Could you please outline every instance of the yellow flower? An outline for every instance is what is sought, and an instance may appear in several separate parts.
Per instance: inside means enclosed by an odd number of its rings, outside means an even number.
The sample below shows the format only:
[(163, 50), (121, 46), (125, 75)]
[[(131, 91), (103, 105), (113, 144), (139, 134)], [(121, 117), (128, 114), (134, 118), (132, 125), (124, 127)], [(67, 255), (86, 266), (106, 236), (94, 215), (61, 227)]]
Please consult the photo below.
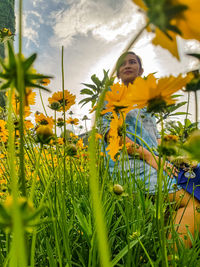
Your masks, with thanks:
[(0, 120), (0, 141), (2, 142), (6, 142), (8, 139), (8, 130), (4, 127), (6, 126), (6, 122), (4, 120)]
[(183, 38), (186, 39), (195, 39), (199, 41), (200, 41), (200, 18), (199, 20), (200, 14), (200, 9), (199, 0), (173, 0), (173, 3), (176, 4), (182, 4), (187, 6), (188, 8), (184, 11), (182, 16), (177, 16), (176, 21), (175, 19), (174, 24), (178, 27), (181, 32)]
[[(168, 49), (171, 53), (179, 59), (178, 51), (177, 47), (176, 36), (178, 35), (185, 39), (195, 39), (200, 41), (200, 19), (199, 21), (200, 11), (199, 0), (175, 0), (157, 1), (157, 3), (144, 1), (138, 0), (131, 0), (138, 6), (145, 11), (148, 17), (147, 21), (148, 21), (154, 25), (154, 28), (156, 25), (155, 33), (155, 37), (153, 40), (153, 44), (160, 45), (164, 48)], [(148, 27), (147, 31), (151, 31), (151, 27)], [(171, 10), (171, 12), (168, 11)]]
[(35, 128), (34, 127), (33, 123), (29, 120), (25, 120), (24, 123), (24, 127), (25, 125), (26, 130), (31, 129)]
[(107, 101), (106, 108), (100, 113), (104, 114), (110, 112), (116, 112), (116, 113), (120, 111), (125, 113), (129, 111), (129, 110), (133, 108), (133, 105), (129, 98), (130, 90), (130, 85), (129, 83), (128, 87), (123, 84), (117, 83), (109, 87), (112, 90), (107, 92), (105, 97), (105, 101)]
[[(75, 100), (76, 96), (72, 94), (67, 90), (65, 90), (64, 93), (64, 97), (65, 111), (69, 110), (72, 105), (75, 104)], [(53, 97), (48, 98), (48, 100), (50, 104), (50, 105), (54, 102), (58, 102), (60, 103), (60, 107), (58, 111), (63, 111), (63, 92), (61, 91), (59, 91), (55, 93), (51, 96)]]
[(156, 79), (153, 74), (149, 74), (146, 79), (140, 78), (142, 77), (137, 77), (133, 84), (130, 85), (131, 94), (130, 99), (131, 97), (133, 102), (138, 105), (138, 108), (142, 108), (146, 106), (149, 107), (150, 104), (153, 104), (153, 101), (157, 101), (159, 103), (163, 103), (166, 105), (174, 104), (175, 100), (172, 98), (172, 94), (181, 89), (191, 80), (193, 76), (189, 74), (183, 78), (181, 74), (177, 77), (170, 76), (164, 78)]
[(63, 145), (64, 143), (64, 142), (63, 138), (57, 138), (57, 141), (59, 145)]
[(79, 121), (77, 118), (75, 118), (73, 119), (72, 117), (68, 117), (70, 118), (66, 120), (68, 121), (65, 121), (69, 124), (76, 125), (78, 125)]
[(41, 113), (39, 114), (35, 113), (35, 122), (41, 125), (45, 125), (48, 126), (52, 129), (54, 124), (54, 121), (52, 117), (48, 117)]
[(166, 49), (174, 56), (178, 59), (179, 59), (179, 55), (178, 50), (176, 39), (176, 34), (173, 32), (169, 31), (169, 33), (171, 37), (171, 39), (170, 39), (158, 28), (156, 28), (155, 31), (155, 36), (152, 41), (153, 44), (155, 45), (159, 45), (165, 49)]
[(108, 140), (109, 144), (107, 148), (106, 147), (106, 151), (108, 151), (108, 153), (113, 161), (116, 161), (116, 155), (119, 151), (121, 148), (120, 144), (121, 138), (118, 133), (119, 128), (122, 127), (123, 123), (123, 119), (121, 117), (117, 118), (119, 117), (114, 113), (113, 112), (113, 117), (110, 124), (110, 129), (108, 135)]
[(79, 139), (77, 138), (79, 137), (72, 132), (69, 133), (71, 134), (69, 134), (71, 138), (75, 140), (75, 139)]
[(76, 144), (78, 148), (83, 149), (84, 147), (83, 139), (82, 138), (78, 140)]

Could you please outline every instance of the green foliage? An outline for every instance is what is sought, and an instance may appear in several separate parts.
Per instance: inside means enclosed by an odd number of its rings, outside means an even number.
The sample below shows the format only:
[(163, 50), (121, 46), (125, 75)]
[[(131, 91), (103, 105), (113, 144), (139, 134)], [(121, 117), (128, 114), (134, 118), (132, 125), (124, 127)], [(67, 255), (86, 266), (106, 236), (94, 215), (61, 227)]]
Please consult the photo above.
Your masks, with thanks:
[(93, 81), (93, 84), (89, 84), (83, 83), (82, 84), (87, 87), (81, 90), (81, 95), (86, 95), (90, 96), (83, 99), (78, 103), (80, 104), (84, 103), (83, 104), (82, 106), (83, 106), (88, 103), (91, 102), (92, 107), (96, 104), (98, 100), (100, 95), (104, 88), (106, 83), (109, 86), (113, 85), (114, 79), (113, 77), (109, 79), (108, 74), (109, 70), (107, 71), (103, 70), (104, 74), (104, 76), (102, 80), (99, 79), (95, 74), (91, 76), (91, 80)]
[[(174, 104), (166, 106), (166, 104), (164, 108), (163, 107), (162, 118), (163, 120), (167, 119), (169, 117), (176, 116), (185, 115), (188, 113), (186, 112), (174, 112), (178, 109), (183, 106), (188, 102), (186, 101), (184, 101), (177, 104)], [(159, 114), (155, 114), (157, 118), (159, 118)], [(158, 119), (158, 124), (160, 121), (160, 119)], [(177, 97), (177, 95), (174, 95), (174, 97)]]
[[(17, 72), (19, 59), (17, 54), (15, 56), (13, 48), (9, 41), (7, 42), (8, 50), (8, 62), (3, 62), (2, 58), (1, 60), (0, 58), (0, 64), (2, 68), (2, 70), (0, 73), (0, 77), (2, 81), (5, 81), (0, 84), (0, 89), (3, 90), (10, 88), (12, 85), (19, 93), (18, 82), (18, 76)], [(28, 87), (35, 88), (39, 88), (48, 91), (50, 91), (45, 87), (39, 84), (42, 79), (48, 78), (52, 78), (53, 77), (34, 73), (33, 68), (32, 66), (35, 60), (37, 55), (33, 53), (29, 58), (25, 59), (21, 59), (22, 61), (22, 65), (24, 80), (24, 88)], [(24, 92), (25, 94), (26, 96), (26, 92)]]
[[(15, 13), (14, 9), (15, 1), (13, 0), (1, 0), (0, 3), (0, 15), (1, 13), (0, 20), (0, 29), (5, 28), (10, 29), (10, 30), (14, 35), (15, 31)], [(0, 43), (0, 57), (3, 58), (4, 56), (4, 45)]]
[(188, 119), (185, 119), (183, 124), (179, 121), (170, 121), (165, 124), (165, 129), (166, 133), (173, 135), (174, 135), (178, 136), (180, 141), (181, 141), (183, 144), (186, 140), (197, 127), (197, 123), (192, 122)]

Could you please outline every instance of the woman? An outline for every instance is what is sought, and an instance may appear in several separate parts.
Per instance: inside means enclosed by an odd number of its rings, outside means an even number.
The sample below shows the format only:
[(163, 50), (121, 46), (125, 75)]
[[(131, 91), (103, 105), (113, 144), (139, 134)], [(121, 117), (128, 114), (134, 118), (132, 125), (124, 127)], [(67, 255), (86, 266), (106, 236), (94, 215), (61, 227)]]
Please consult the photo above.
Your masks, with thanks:
[[(128, 145), (127, 151), (130, 158), (122, 165), (127, 171), (135, 174), (137, 183), (138, 178), (143, 180), (145, 184), (145, 190), (152, 194), (155, 194), (157, 184), (158, 156), (154, 157), (145, 144), (141, 140), (130, 133), (133, 133), (141, 137), (148, 145), (151, 149), (156, 148), (160, 141), (160, 137), (157, 131), (155, 118), (144, 109), (134, 109), (129, 111), (126, 117), (125, 124), (126, 122), (126, 134), (125, 141)], [(164, 169), (167, 183), (166, 185), (169, 196), (169, 200), (175, 202), (178, 206), (177, 212), (175, 218), (175, 225), (179, 225), (177, 231), (187, 247), (191, 247), (191, 242), (190, 238), (185, 239), (184, 236), (187, 235), (187, 231), (189, 230), (193, 236), (200, 222), (200, 214), (198, 210), (200, 206), (200, 202), (195, 198), (191, 198), (191, 195), (187, 192), (179, 185), (177, 185), (177, 179), (179, 172), (171, 163), (167, 162), (164, 165)], [(134, 81), (137, 77), (142, 75), (143, 70), (140, 58), (134, 52), (127, 52), (120, 56), (117, 62), (117, 77), (127, 86)], [(106, 131), (106, 136), (108, 136), (109, 130), (109, 119), (104, 116), (103, 119), (103, 126)], [(115, 171), (117, 162), (109, 161), (109, 167), (112, 175)], [(136, 153), (139, 155), (139, 159), (133, 157)], [(119, 164), (116, 169), (122, 169)], [(106, 142), (107, 144), (107, 137)]]

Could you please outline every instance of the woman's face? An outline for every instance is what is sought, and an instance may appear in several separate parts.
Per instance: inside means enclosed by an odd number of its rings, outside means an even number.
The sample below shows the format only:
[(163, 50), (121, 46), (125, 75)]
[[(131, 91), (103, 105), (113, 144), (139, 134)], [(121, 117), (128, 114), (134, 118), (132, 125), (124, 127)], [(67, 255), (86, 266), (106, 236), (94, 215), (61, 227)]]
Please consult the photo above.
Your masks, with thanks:
[(143, 69), (140, 68), (140, 65), (136, 56), (136, 55), (131, 54), (127, 54), (122, 64), (119, 69), (119, 77), (125, 85), (128, 85), (129, 83), (133, 83), (134, 80), (143, 73)]

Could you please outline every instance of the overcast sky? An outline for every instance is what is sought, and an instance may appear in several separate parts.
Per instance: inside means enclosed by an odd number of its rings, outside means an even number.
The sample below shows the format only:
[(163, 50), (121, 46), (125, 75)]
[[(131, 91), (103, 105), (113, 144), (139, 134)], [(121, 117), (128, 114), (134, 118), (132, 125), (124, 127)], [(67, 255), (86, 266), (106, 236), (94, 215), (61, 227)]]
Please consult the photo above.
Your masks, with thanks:
[[(141, 28), (145, 22), (144, 16), (139, 12), (131, 0), (29, 0), (25, 0), (23, 6), (23, 53), (27, 56), (35, 52), (39, 55), (34, 66), (38, 72), (45, 74), (53, 75), (54, 78), (49, 87), (54, 92), (61, 90), (61, 47), (64, 46), (65, 88), (77, 96), (77, 103), (81, 99), (79, 93), (83, 87), (80, 83), (91, 83), (90, 77), (93, 73), (102, 78), (103, 70), (112, 69), (118, 57), (126, 46), (128, 42)], [(152, 34), (145, 32), (137, 42), (132, 49), (142, 58), (145, 72), (144, 76), (152, 72), (157, 72), (157, 77), (165, 76), (171, 74), (177, 75), (181, 72), (187, 71), (197, 67), (197, 61), (185, 55), (186, 52), (200, 52), (200, 43), (193, 41), (185, 42), (179, 39), (181, 61), (179, 62), (167, 51), (159, 47), (151, 45)], [(71, 109), (80, 120), (84, 115), (88, 115), (89, 105), (81, 109), (77, 104)], [(33, 110), (43, 112), (39, 97), (37, 97), (37, 103)], [(52, 94), (42, 93), (46, 107), (48, 104), (48, 98)], [(18, 22), (18, 0), (16, 0), (16, 19)], [(16, 34), (15, 43), (16, 51), (17, 45), (18, 34)], [(53, 115), (49, 109), (49, 115)]]

